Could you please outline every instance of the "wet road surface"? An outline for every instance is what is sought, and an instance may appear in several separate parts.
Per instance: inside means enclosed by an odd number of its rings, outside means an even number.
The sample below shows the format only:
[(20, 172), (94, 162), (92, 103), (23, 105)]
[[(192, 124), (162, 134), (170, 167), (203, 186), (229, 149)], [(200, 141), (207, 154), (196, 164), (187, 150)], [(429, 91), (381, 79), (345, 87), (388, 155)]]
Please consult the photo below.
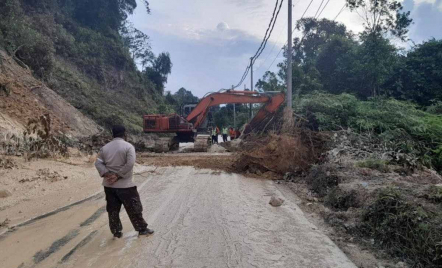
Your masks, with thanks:
[[(0, 266), (5, 268), (30, 267), (141, 267), (183, 267), (187, 268), (238, 267), (355, 267), (333, 242), (308, 221), (295, 203), (295, 197), (293, 193), (272, 181), (248, 178), (239, 175), (209, 170), (196, 170), (190, 167), (172, 167), (158, 168), (148, 167), (144, 173), (135, 176), (144, 208), (144, 215), (150, 227), (155, 230), (155, 234), (148, 237), (139, 237), (132, 227), (125, 211), (121, 213), (124, 229), (124, 236), (120, 239), (113, 239), (108, 228), (107, 215), (104, 209), (105, 203), (103, 196), (99, 195), (86, 201), (20, 227), (0, 237)], [(280, 207), (272, 207), (268, 203), (272, 194), (285, 199), (285, 203)]]

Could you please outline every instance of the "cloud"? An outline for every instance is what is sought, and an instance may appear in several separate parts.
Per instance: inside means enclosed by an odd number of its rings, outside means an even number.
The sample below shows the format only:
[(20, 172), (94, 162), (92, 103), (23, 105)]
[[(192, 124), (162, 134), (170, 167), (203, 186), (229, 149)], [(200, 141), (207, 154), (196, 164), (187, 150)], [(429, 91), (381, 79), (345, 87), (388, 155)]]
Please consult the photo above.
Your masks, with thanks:
[(442, 25), (442, 0), (406, 0), (403, 5), (405, 10), (411, 11), (411, 16), (413, 19), (413, 23), (410, 29), (410, 38), (417, 43), (427, 40), (431, 38), (442, 39), (442, 28), (435, 25)]
[(418, 5), (423, 3), (434, 4), (436, 3), (436, 0), (414, 0), (415, 4)]
[(217, 29), (220, 31), (224, 31), (229, 29), (229, 27), (227, 23), (223, 22), (222, 22), (217, 25)]

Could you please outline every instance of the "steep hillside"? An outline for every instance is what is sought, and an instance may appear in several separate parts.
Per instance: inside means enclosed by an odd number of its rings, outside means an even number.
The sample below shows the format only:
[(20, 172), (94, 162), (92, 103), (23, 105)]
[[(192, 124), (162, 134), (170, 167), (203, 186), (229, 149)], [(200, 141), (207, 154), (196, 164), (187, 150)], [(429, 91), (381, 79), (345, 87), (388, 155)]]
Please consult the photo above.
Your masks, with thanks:
[(20, 66), (10, 57), (6, 55), (5, 51), (0, 50), (0, 132), (14, 134), (18, 135), (22, 134), (30, 120), (38, 119), (42, 115), (49, 114), (52, 122), (52, 129), (55, 133), (60, 132), (77, 136), (87, 136), (95, 134), (100, 131), (98, 125), (90, 119), (85, 116), (43, 83), (33, 77), (30, 71)]
[[(165, 102), (162, 93), (168, 72), (162, 74), (157, 67), (164, 63), (170, 68), (165, 68), (170, 73), (171, 64), (168, 54), (158, 56), (158, 58), (151, 52), (148, 37), (126, 23), (126, 17), (136, 8), (136, 0), (82, 0), (78, 1), (66, 0), (45, 0), (41, 1), (19, 0), (0, 0), (0, 45), (17, 64), (30, 71), (32, 75), (50, 88), (84, 114), (105, 128), (115, 123), (124, 123), (131, 132), (136, 133), (142, 130), (142, 115), (149, 112), (156, 112), (158, 106)], [(48, 93), (39, 91), (44, 87), (32, 90), (42, 99), (52, 99)], [(138, 70), (136, 61), (142, 62), (143, 71)], [(5, 74), (4, 79), (16, 81), (15, 78)], [(166, 57), (165, 61), (159, 61), (160, 56)], [(45, 104), (51, 104), (50, 100)]]

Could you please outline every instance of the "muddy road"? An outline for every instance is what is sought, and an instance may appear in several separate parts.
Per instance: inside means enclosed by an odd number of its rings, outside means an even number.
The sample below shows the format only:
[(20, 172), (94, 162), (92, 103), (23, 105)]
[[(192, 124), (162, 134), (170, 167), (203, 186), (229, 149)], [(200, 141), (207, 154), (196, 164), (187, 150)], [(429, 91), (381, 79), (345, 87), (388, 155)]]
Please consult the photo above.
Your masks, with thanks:
[[(144, 267), (184, 267), (188, 268), (221, 267), (355, 267), (333, 242), (306, 219), (295, 203), (297, 197), (289, 190), (272, 181), (248, 178), (238, 175), (204, 169), (196, 170), (191, 167), (148, 167), (145, 171), (136, 176), (146, 218), (151, 228), (157, 232), (152, 236), (138, 238), (125, 212), (121, 211), (125, 235), (120, 239), (113, 239), (108, 228), (107, 215), (104, 209), (105, 203), (102, 195), (94, 196), (83, 202), (60, 210), (40, 219), (26, 223), (12, 231), (0, 236), (0, 266), (5, 268), (32, 267)], [(285, 203), (280, 207), (272, 207), (268, 203), (272, 194), (285, 199)]]

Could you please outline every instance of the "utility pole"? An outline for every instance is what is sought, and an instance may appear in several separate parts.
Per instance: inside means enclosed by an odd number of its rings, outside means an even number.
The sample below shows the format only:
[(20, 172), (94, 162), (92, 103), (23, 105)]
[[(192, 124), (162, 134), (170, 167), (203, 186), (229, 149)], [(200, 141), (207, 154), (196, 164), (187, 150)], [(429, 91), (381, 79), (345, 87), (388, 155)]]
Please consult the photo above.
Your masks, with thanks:
[[(250, 59), (251, 63), (250, 61), (251, 71), (251, 85), (250, 89), (252, 93), (254, 91), (253, 78), (253, 57), (251, 57)], [(249, 106), (249, 120), (253, 119), (252, 118), (252, 103), (250, 103)]]
[[(236, 105), (237, 104), (233, 103), (233, 112), (234, 122), (233, 126), (234, 124), (234, 129), (236, 129), (236, 107), (235, 109)], [(234, 91), (234, 87), (232, 84), (232, 91)]]
[(288, 34), (287, 61), (287, 97), (287, 108), (290, 118), (291, 119), (293, 115), (292, 108), (292, 0), (288, 0)]

